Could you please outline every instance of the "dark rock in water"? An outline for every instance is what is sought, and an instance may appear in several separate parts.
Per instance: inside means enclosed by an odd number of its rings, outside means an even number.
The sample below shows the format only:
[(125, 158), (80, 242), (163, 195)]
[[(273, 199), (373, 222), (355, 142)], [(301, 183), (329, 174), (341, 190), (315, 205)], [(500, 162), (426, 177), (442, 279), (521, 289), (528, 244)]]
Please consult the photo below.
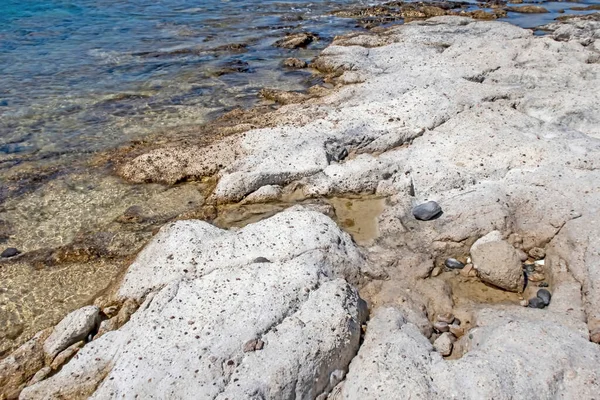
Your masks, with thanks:
[(4, 258), (8, 258), (13, 257), (21, 253), (20, 251), (15, 248), (6, 248), (0, 255), (0, 257)]
[(462, 269), (466, 266), (463, 263), (453, 258), (449, 258), (445, 260), (445, 266), (451, 269)]
[(535, 272), (535, 265), (533, 264), (524, 264), (524, 269), (527, 274), (531, 274)]
[(528, 306), (531, 308), (537, 308), (541, 309), (545, 308), (546, 305), (543, 300), (538, 297), (534, 297), (529, 300)]
[(550, 285), (546, 282), (541, 282), (539, 285), (539, 287), (544, 287), (544, 288), (549, 286)]
[(442, 210), (438, 203), (434, 201), (428, 201), (417, 206), (413, 208), (412, 212), (415, 218), (419, 220), (426, 221), (438, 218), (442, 214)]
[(545, 305), (546, 306), (548, 306), (550, 304), (551, 298), (551, 294), (548, 290), (544, 289), (540, 289), (537, 293), (537, 297), (543, 301)]
[(254, 258), (253, 263), (271, 263), (271, 261), (264, 257), (259, 257), (255, 259)]

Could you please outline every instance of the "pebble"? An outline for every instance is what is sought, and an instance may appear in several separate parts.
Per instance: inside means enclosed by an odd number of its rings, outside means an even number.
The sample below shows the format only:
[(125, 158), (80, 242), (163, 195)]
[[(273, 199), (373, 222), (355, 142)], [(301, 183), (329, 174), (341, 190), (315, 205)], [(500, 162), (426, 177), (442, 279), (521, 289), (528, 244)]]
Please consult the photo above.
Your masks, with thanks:
[(443, 322), (447, 324), (452, 324), (455, 319), (453, 314), (449, 313), (446, 313), (442, 314), (438, 314), (437, 317), (437, 321)]
[(543, 301), (545, 306), (547, 306), (550, 304), (551, 298), (551, 294), (548, 290), (544, 289), (540, 289), (537, 293), (537, 297)]
[(541, 287), (546, 288), (544, 287), (549, 287), (549, 284), (546, 282), (542, 282), (537, 286)]
[(442, 214), (442, 210), (438, 203), (434, 201), (428, 201), (417, 206), (412, 209), (413, 216), (418, 220), (426, 221), (434, 219), (438, 217)]
[(536, 260), (543, 260), (546, 254), (544, 249), (537, 247), (535, 247), (529, 250), (529, 254), (532, 258)]
[(438, 338), (433, 342), (433, 347), (444, 356), (447, 356), (451, 354), (453, 347), (453, 343), (455, 340), (454, 336), (450, 333), (444, 333)]
[(434, 267), (431, 273), (432, 278), (433, 277), (435, 277), (441, 274), (442, 271), (440, 267)]
[(252, 263), (270, 263), (272, 262), (268, 259), (264, 257), (258, 257), (252, 261), (254, 262)]
[(21, 253), (20, 251), (15, 248), (11, 247), (4, 250), (0, 255), (0, 257), (4, 258), (8, 258), (13, 257)]
[(463, 263), (453, 258), (449, 258), (445, 260), (445, 266), (451, 269), (462, 269), (466, 266)]
[(469, 276), (469, 274), (473, 269), (473, 265), (469, 263), (467, 264), (466, 264), (464, 268), (460, 270), (460, 274), (464, 276)]
[(541, 273), (535, 272), (531, 274), (528, 274), (528, 276), (527, 276), (529, 281), (534, 282), (540, 282), (545, 280), (545, 275)]
[(449, 328), (448, 323), (439, 321), (438, 321), (433, 324), (434, 329), (439, 332), (448, 332), (449, 330)]
[(262, 340), (258, 339), (252, 339), (245, 343), (243, 347), (243, 352), (252, 352), (258, 350), (262, 350), (264, 346), (264, 342)]
[(528, 305), (531, 308), (537, 308), (542, 309), (546, 306), (543, 300), (538, 297), (534, 297), (529, 300)]
[(526, 300), (524, 299), (520, 301), (520, 305), (524, 307), (527, 307), (529, 304), (530, 303)]
[(454, 323), (449, 326), (449, 330), (454, 336), (459, 337), (463, 336), (464, 334), (464, 329), (457, 324), (455, 323)]

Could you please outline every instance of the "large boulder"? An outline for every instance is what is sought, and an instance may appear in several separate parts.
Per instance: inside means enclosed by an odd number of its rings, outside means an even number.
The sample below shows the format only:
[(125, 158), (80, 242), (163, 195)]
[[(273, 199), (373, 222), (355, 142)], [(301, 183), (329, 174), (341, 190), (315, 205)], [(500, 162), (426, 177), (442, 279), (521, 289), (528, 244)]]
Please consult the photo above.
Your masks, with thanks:
[(156, 397), (165, 398), (224, 399), (228, 398), (311, 399), (331, 390), (358, 350), (362, 323), (366, 317), (366, 309), (356, 290), (345, 280), (357, 277), (362, 259), (348, 235), (344, 233), (328, 218), (315, 212), (298, 210), (285, 212), (235, 232), (222, 231), (201, 221), (185, 221), (165, 228), (141, 254), (131, 268), (119, 293), (146, 298), (139, 309), (122, 328), (107, 333), (88, 344), (53, 377), (26, 388), (21, 395), (22, 399), (57, 397), (76, 398)]

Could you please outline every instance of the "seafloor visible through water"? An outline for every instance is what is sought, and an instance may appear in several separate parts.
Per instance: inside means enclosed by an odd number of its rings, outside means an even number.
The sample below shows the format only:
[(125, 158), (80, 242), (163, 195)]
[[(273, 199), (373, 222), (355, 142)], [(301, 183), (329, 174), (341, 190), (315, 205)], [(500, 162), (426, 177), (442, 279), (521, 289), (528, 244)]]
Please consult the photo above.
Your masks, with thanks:
[[(130, 185), (111, 173), (110, 167), (96, 168), (88, 163), (95, 152), (106, 151), (159, 132), (201, 124), (234, 107), (250, 107), (262, 101), (256, 94), (264, 87), (301, 91), (321, 81), (310, 69), (296, 70), (281, 68), (281, 61), (289, 56), (309, 61), (336, 36), (354, 29), (366, 29), (356, 19), (333, 16), (333, 11), (385, 2), (369, 0), (0, 0), (0, 251), (14, 246), (22, 255), (0, 261), (0, 357), (40, 329), (55, 323), (70, 310), (92, 301), (111, 285), (136, 253), (161, 225), (176, 218), (200, 218), (211, 214), (213, 221), (227, 221), (230, 226), (273, 213), (286, 204), (223, 209), (230, 214), (214, 218), (215, 211), (206, 205), (206, 195), (212, 182), (190, 182), (172, 187), (156, 184)], [(600, 0), (584, 0), (580, 2), (540, 3), (551, 12), (543, 14), (508, 13), (505, 20), (531, 29), (549, 22), (560, 15), (591, 12), (570, 9), (600, 3)], [(375, 230), (368, 220), (363, 227), (352, 211), (365, 208), (360, 199), (328, 199), (338, 212), (342, 225), (361, 240)], [(313, 32), (320, 38), (304, 48), (289, 50), (272, 46), (274, 42), (291, 32)], [(492, 11), (493, 4), (468, 1), (456, 6), (465, 11), (481, 8)], [(374, 198), (371, 208), (383, 200)], [(389, 23), (403, 22), (393, 18)]]

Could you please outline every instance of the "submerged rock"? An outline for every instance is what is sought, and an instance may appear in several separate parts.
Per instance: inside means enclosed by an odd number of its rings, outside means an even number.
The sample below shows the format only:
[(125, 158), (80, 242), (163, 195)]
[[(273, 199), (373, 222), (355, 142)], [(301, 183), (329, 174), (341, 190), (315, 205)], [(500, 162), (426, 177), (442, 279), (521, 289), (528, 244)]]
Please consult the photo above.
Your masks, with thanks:
[(437, 202), (433, 201), (429, 201), (416, 206), (412, 209), (412, 213), (415, 218), (419, 220), (426, 221), (438, 218), (442, 213), (442, 209)]
[(4, 250), (0, 255), (1, 258), (8, 258), (16, 256), (20, 254), (20, 252), (18, 249), (14, 248), (8, 248)]
[(273, 46), (289, 49), (293, 49), (305, 46), (318, 39), (318, 35), (313, 33), (305, 32), (300, 33), (293, 33), (286, 35), (286, 37), (275, 42)]

